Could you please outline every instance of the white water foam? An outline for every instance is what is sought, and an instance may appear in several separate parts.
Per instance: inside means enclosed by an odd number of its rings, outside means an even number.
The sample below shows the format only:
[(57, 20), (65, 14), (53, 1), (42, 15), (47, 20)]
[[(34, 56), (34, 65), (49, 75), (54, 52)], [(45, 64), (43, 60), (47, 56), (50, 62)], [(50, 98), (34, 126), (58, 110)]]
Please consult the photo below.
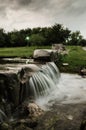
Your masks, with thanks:
[(50, 89), (50, 93), (46, 96), (44, 98), (44, 96), (37, 99), (36, 101), (38, 105), (45, 109), (46, 109), (47, 106), (51, 105), (55, 102), (59, 104), (59, 103), (64, 104), (79, 103), (86, 102), (86, 78), (82, 78), (82, 77), (76, 74), (68, 74), (62, 73), (58, 84), (57, 83), (57, 87), (52, 87), (55, 88), (51, 91)]

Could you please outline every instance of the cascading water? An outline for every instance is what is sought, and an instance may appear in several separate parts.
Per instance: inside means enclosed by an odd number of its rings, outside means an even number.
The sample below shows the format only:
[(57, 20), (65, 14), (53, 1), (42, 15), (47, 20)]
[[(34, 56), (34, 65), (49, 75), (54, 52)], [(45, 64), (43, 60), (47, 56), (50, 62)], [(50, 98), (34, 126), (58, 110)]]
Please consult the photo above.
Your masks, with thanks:
[[(20, 104), (30, 96), (34, 97), (37, 104), (43, 108), (46, 108), (46, 103), (49, 107), (49, 105), (52, 105), (52, 103), (71, 103), (86, 102), (86, 78), (82, 78), (81, 76), (74, 74), (61, 74), (61, 77), (57, 67), (54, 62), (50, 62), (45, 65), (40, 66), (42, 67), (33, 64), (25, 66), (25, 68), (20, 71), (22, 72), (18, 73), (19, 75), (17, 80), (17, 74), (15, 79), (15, 76), (12, 74), (8, 75), (5, 75), (5, 79), (1, 73), (1, 82), (0, 86), (1, 88), (1, 98), (2, 100), (2, 97), (8, 101), (7, 103), (9, 103), (8, 108), (8, 109), (3, 107), (5, 107), (5, 105), (2, 107), (0, 108), (4, 108), (4, 109), (0, 109), (0, 122), (2, 122), (8, 118), (9, 118), (8, 115), (11, 109), (9, 108), (10, 102), (16, 103), (15, 104), (16, 107), (18, 103), (18, 100)], [(15, 95), (16, 92), (19, 94), (18, 99), (14, 100), (10, 100), (13, 94)], [(12, 90), (8, 89), (7, 90), (4, 88), (11, 88), (10, 86), (12, 86), (12, 88), (16, 88), (18, 89), (13, 89), (16, 91), (10, 91)], [(12, 95), (10, 97), (9, 93), (9, 91)], [(11, 79), (10, 82), (8, 80)], [(4, 92), (7, 91), (5, 94)], [(14, 78), (12, 79), (10, 77)], [(5, 90), (3, 92), (2, 90)], [(13, 108), (13, 103), (12, 106)], [(18, 81), (18, 85), (17, 83)], [(13, 83), (13, 87), (12, 85)], [(7, 114), (7, 116), (5, 115)], [(7, 79), (6, 77), (7, 76)], [(9, 75), (9, 78), (8, 77)], [(3, 81), (5, 82), (2, 82)], [(13, 81), (15, 82), (12, 82)], [(14, 93), (11, 93), (12, 92)], [(6, 114), (5, 113), (6, 111)]]
[(51, 62), (50, 63), (46, 63), (48, 64), (42, 66), (39, 71), (38, 71), (31, 76), (29, 80), (29, 86), (32, 92), (33, 92), (36, 99), (41, 96), (46, 95), (53, 89), (57, 87), (57, 85), (60, 75), (59, 71), (56, 65), (54, 64), (56, 63)]
[(37, 104), (44, 109), (48, 109), (51, 105), (52, 106), (53, 103), (58, 104), (67, 104), (86, 103), (86, 78), (82, 78), (80, 75), (74, 74), (70, 74), (62, 73), (59, 80), (58, 84), (56, 86), (58, 86), (57, 89), (54, 87), (52, 91), (49, 94), (49, 95), (42, 97), (38, 98), (36, 101)]

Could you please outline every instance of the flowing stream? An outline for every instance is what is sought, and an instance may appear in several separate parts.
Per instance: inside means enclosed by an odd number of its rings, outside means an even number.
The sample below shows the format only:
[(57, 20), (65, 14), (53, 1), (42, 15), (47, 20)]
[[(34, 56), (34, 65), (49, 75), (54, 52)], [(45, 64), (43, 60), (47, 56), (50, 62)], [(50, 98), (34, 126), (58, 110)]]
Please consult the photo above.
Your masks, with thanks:
[[(25, 81), (24, 87), (22, 84), (21, 97), (27, 96), (25, 97), (27, 98), (31, 93), (31, 96), (34, 96), (35, 100), (38, 105), (44, 109), (49, 108), (49, 106), (53, 104), (53, 103), (62, 104), (80, 103), (85, 103), (86, 101), (86, 78), (82, 78), (80, 75), (74, 74), (70, 74), (62, 73), (60, 74), (58, 69), (56, 65), (52, 62), (48, 63), (47, 64), (40, 67), (38, 67), (37, 71), (33, 73), (31, 77), (29, 78), (28, 79), (26, 83)], [(4, 118), (6, 119), (7, 117), (4, 112), (0, 109), (0, 117), (1, 123), (4, 119)], [(24, 88), (25, 94), (22, 95), (23, 91)], [(25, 101), (25, 98), (24, 99)]]
[[(85, 103), (86, 101), (86, 78), (83, 78), (79, 75), (75, 74), (71, 74), (61, 73), (61, 74), (60, 76), (59, 71), (56, 71), (57, 74), (58, 72), (57, 76), (56, 74), (54, 74), (55, 73), (54, 70), (52, 75), (53, 75), (53, 78), (49, 79), (49, 83), (51, 84), (52, 87), (52, 89), (49, 89), (49, 91), (47, 95), (38, 97), (36, 100), (37, 104), (40, 104), (38, 105), (45, 109), (54, 103), (63, 104), (79, 103)], [(50, 71), (49, 73), (47, 71), (49, 70), (47, 69), (46, 68), (45, 73), (47, 73), (50, 75)], [(52, 69), (56, 68), (56, 67), (53, 63), (53, 67), (55, 67)], [(50, 83), (53, 82), (55, 83), (53, 84)], [(43, 82), (42, 79), (41, 81)], [(56, 70), (58, 70), (57, 68)]]
[(81, 103), (86, 101), (86, 78), (82, 78), (80, 75), (74, 74), (70, 74), (62, 73), (60, 74), (58, 69), (56, 65), (52, 62), (51, 62), (47, 64), (42, 66), (39, 70), (32, 75), (29, 81), (29, 84), (27, 84), (27, 88), (29, 86), (30, 89), (34, 96), (36, 100), (37, 104), (43, 108), (46, 108), (46, 106), (52, 105), (54, 102), (62, 104), (80, 103)]

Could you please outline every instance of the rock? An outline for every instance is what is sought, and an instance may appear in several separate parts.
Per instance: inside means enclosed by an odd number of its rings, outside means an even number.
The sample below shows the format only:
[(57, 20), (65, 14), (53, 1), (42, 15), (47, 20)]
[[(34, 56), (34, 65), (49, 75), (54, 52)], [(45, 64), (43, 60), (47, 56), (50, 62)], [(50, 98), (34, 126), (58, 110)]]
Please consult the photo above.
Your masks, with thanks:
[(53, 50), (57, 50), (58, 54), (64, 55), (68, 55), (68, 52), (70, 51), (66, 50), (66, 47), (62, 44), (52, 44), (52, 48)]
[(19, 80), (22, 84), (28, 81), (28, 80), (34, 73), (40, 69), (37, 65), (33, 64), (28, 64), (28, 65), (23, 67), (23, 69), (22, 67), (20, 71), (19, 69), (18, 76)]
[(68, 66), (70, 64), (68, 63), (62, 63), (63, 66)]
[(5, 112), (0, 109), (0, 122), (4, 122), (3, 121), (8, 119), (5, 113), (3, 113)]
[(86, 68), (82, 67), (81, 67), (80, 71), (80, 75), (83, 77), (86, 77)]
[[(14, 111), (15, 107), (17, 107), (19, 104), (19, 88), (20, 86), (19, 81), (17, 75), (18, 74), (12, 73), (0, 73), (0, 107), (3, 112), (6, 116), (10, 118), (13, 111)], [(4, 122), (6, 118), (2, 118), (2, 115), (0, 118), (1, 121), (3, 119)]]
[(34, 117), (38, 117), (43, 114), (43, 111), (36, 103), (32, 102), (33, 103), (29, 103), (26, 108), (28, 110), (29, 116), (29, 117), (33, 118)]
[(54, 104), (53, 105), (49, 111), (45, 112), (41, 118), (40, 119), (36, 128), (34, 129), (37, 130), (86, 130), (86, 105), (85, 103), (77, 104), (56, 104), (58, 103)]
[(4, 122), (4, 123), (1, 124), (0, 129), (1, 130), (11, 130), (10, 126), (8, 125), (10, 124), (8, 124)]
[(29, 95), (28, 92), (30, 90), (27, 90), (27, 84), (30, 77), (34, 72), (38, 71), (39, 67), (37, 65), (33, 64), (28, 64), (30, 65), (25, 65), (24, 68), (21, 68), (20, 66), (20, 70), (15, 71), (17, 72), (13, 71), (15, 72), (5, 71), (5, 72), (0, 71), (0, 107), (3, 112), (5, 112), (8, 117), (10, 117), (15, 108), (19, 106), (18, 105), (24, 101)]
[(19, 125), (19, 126), (14, 129), (15, 130), (32, 130), (32, 129), (22, 124)]
[(58, 50), (63, 51), (65, 50), (65, 46), (62, 44), (52, 44), (52, 48), (53, 50), (57, 50), (60, 51)]
[(23, 130), (21, 129), (25, 130), (23, 129), (27, 130), (25, 129), (29, 130), (33, 130), (31, 129), (34, 128), (37, 126), (38, 122), (38, 120), (37, 119), (33, 119), (25, 118), (26, 119), (22, 119), (12, 122), (12, 124), (11, 125), (13, 129), (11, 130)]
[(72, 115), (68, 115), (67, 117), (69, 120), (73, 120), (73, 116)]
[(41, 61), (55, 61), (57, 58), (57, 54), (58, 56), (57, 50), (47, 49), (36, 49), (33, 54), (33, 58), (36, 60)]
[(0, 73), (0, 97), (2, 101), (7, 102), (5, 101), (13, 103), (15, 107), (16, 106), (17, 106), (19, 102), (19, 81), (17, 75), (18, 74), (12, 73)]

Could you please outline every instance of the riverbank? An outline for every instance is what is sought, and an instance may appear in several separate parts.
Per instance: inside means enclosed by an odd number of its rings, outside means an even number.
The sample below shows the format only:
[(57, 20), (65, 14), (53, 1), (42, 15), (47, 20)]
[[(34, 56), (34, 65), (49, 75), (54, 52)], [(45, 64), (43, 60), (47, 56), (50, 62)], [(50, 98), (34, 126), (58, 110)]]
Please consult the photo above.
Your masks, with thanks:
[(57, 102), (56, 102), (51, 106), (53, 107), (50, 107), (48, 111), (44, 111), (42, 115), (39, 117), (29, 117), (28, 114), (24, 116), (24, 118), (19, 119), (9, 122), (4, 122), (1, 124), (0, 125), (0, 130), (85, 130), (86, 128), (86, 103), (74, 104), (57, 104)]
[[(82, 125), (85, 123), (86, 113), (86, 103), (85, 105), (86, 99), (86, 87), (85, 82), (86, 84), (86, 79), (81, 77), (81, 76), (73, 74), (62, 74), (58, 75), (61, 76), (58, 83), (54, 86), (50, 86), (54, 89), (50, 89), (48, 95), (43, 96), (39, 98), (34, 102), (38, 105), (33, 104), (35, 105), (35, 109), (28, 109), (28, 105), (19, 105), (18, 109), (15, 110), (19, 110), (14, 113), (15, 116), (17, 113), (17, 118), (19, 119), (12, 118), (11, 117), (10, 122), (2, 122), (0, 125), (0, 129), (3, 130), (25, 130), (23, 129), (30, 130), (44, 130), (42, 129), (49, 130), (71, 130), (83, 130), (85, 129), (80, 129), (80, 127), (86, 127)], [(41, 116), (37, 118), (33, 118), (33, 116), (32, 115), (37, 108), (39, 109), (39, 111), (37, 109), (37, 113), (41, 112), (40, 111), (41, 110), (44, 110), (42, 115)], [(12, 81), (11, 77), (13, 76), (7, 76), (7, 79), (10, 78), (9, 82), (11, 86), (9, 86), (13, 92), (12, 84), (13, 82), (13, 86), (15, 82), (14, 78)], [(7, 106), (6, 107), (7, 112), (11, 111), (9, 109), (9, 104), (5, 104), (5, 100), (2, 99), (3, 103)], [(2, 79), (1, 78), (1, 83), (4, 83)], [(44, 109), (43, 108), (43, 106), (48, 107)], [(7, 80), (5, 78), (5, 84)], [(47, 80), (49, 81), (48, 86), (50, 82), (50, 80)], [(18, 88), (18, 83), (16, 87)], [(31, 110), (31, 114), (30, 115), (30, 110)], [(56, 72), (58, 71), (54, 71), (54, 73)], [(13, 93), (10, 94), (14, 95)], [(7, 83), (6, 86), (7, 88)], [(49, 71), (51, 72), (51, 70)], [(51, 74), (53, 73), (49, 73)], [(41, 81), (43, 81), (42, 79)], [(39, 105), (40, 107), (38, 107)], [(42, 108), (40, 109), (38, 108)], [(45, 74), (46, 76), (46, 73)], [(55, 76), (56, 78), (56, 75)], [(25, 89), (25, 86), (24, 87)], [(15, 97), (14, 98), (15, 100)], [(29, 102), (28, 103), (29, 105)]]
[[(86, 67), (86, 51), (84, 50), (83, 49), (81, 46), (66, 46), (66, 50), (68, 50), (68, 54), (60, 56), (57, 65), (59, 68), (61, 72), (74, 73), (79, 73), (81, 68), (82, 67)], [(2, 60), (4, 58), (9, 58), (7, 57), (11, 58), (9, 57), (14, 58), (14, 57), (17, 58), (21, 58), (21, 60), (25, 58), (25, 59), (29, 59), (33, 58), (33, 53), (35, 49), (49, 49), (52, 47), (50, 46), (34, 46), (32, 47), (26, 47), (10, 48), (0, 48), (0, 59)], [(66, 63), (65, 65), (63, 64)], [(17, 61), (18, 63), (18, 60)]]
[[(69, 51), (68, 55), (65, 55), (61, 57), (61, 65), (60, 63), (59, 68), (61, 72), (72, 73), (78, 73), (79, 75), (81, 68), (86, 68), (86, 51), (84, 50), (83, 49), (81, 46), (67, 46), (67, 48)], [(66, 65), (62, 64), (65, 63), (66, 63)]]

